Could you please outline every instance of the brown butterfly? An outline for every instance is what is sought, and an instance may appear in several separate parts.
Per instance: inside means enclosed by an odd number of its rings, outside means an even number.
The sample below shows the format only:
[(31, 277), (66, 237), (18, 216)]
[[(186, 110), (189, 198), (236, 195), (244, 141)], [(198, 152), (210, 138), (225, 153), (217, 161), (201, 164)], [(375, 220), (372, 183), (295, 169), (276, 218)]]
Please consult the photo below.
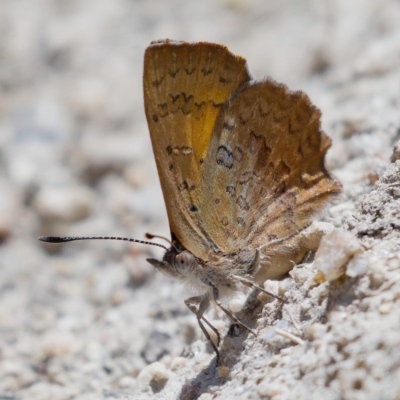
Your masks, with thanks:
[[(152, 42), (145, 52), (143, 85), (146, 115), (171, 230), (171, 245), (161, 260), (147, 259), (155, 268), (198, 289), (200, 295), (185, 300), (185, 304), (196, 316), (200, 327), (216, 352), (218, 364), (220, 335), (203, 315), (213, 300), (234, 322), (255, 333), (239, 321), (220, 301), (223, 296), (242, 290), (244, 286), (262, 289), (256, 283), (282, 276), (304, 257), (308, 249), (299, 242), (299, 233), (310, 226), (314, 214), (320, 211), (330, 197), (341, 190), (341, 184), (330, 177), (324, 166), (324, 156), (332, 141), (320, 130), (320, 112), (302, 91), (290, 92), (286, 86), (269, 79), (255, 81), (249, 72), (245, 59), (234, 55), (224, 46), (208, 43), (190, 43), (166, 40)], [(89, 239), (85, 237), (40, 237), (41, 241), (56, 242)], [(207, 324), (217, 335), (218, 343), (212, 341), (203, 323)], [(151, 244), (155, 243), (122, 238), (110, 238)]]

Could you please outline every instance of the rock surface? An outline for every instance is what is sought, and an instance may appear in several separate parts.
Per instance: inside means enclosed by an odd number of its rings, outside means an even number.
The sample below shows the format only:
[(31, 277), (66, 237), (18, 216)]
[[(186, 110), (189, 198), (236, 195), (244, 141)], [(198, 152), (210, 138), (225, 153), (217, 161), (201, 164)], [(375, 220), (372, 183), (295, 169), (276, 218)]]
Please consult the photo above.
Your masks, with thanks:
[[(2, 3), (0, 46), (0, 398), (9, 399), (234, 399), (400, 399), (400, 155), (400, 3), (394, 0), (341, 1), (337, 2), (237, 0), (190, 2), (182, 1), (78, 1), (25, 0)], [(144, 259), (162, 256), (157, 249), (117, 242), (85, 242), (51, 246), (37, 242), (38, 235), (118, 235), (142, 239), (145, 232), (168, 236), (168, 225), (144, 115), (142, 95), (142, 65), (144, 48), (153, 40), (162, 38), (219, 42), (247, 59), (256, 78), (268, 75), (294, 89), (303, 89), (323, 112), (322, 127), (334, 141), (326, 163), (344, 185), (343, 193), (326, 209), (324, 232), (346, 232), (360, 246), (339, 262), (333, 260), (329, 280), (322, 271), (320, 253), (314, 262), (296, 266), (283, 281), (266, 283), (266, 288), (286, 295), (290, 303), (283, 305), (264, 296), (250, 297), (242, 308), (234, 298), (231, 306), (259, 333), (256, 338), (230, 327), (230, 321), (213, 309), (207, 315), (223, 334), (221, 367), (216, 368), (215, 358), (191, 314), (182, 303), (187, 294), (178, 284), (154, 272)], [(329, 241), (328, 251), (339, 250), (345, 236)]]

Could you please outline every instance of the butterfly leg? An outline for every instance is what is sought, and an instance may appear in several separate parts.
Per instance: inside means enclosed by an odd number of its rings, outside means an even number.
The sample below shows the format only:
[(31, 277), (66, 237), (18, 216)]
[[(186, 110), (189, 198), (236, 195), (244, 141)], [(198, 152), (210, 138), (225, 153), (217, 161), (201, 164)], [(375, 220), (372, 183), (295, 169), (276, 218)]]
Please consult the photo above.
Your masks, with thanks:
[(219, 292), (217, 287), (213, 285), (211, 285), (213, 292), (213, 294), (214, 300), (217, 305), (230, 319), (250, 332), (254, 335), (257, 336), (256, 332), (241, 322), (233, 313), (223, 306), (219, 299)]
[[(202, 296), (196, 296), (185, 300), (185, 304), (189, 309), (189, 310), (195, 314), (199, 325), (205, 336), (210, 343), (212, 347), (216, 354), (217, 358), (216, 362), (218, 365), (220, 355), (218, 348), (220, 341), (220, 335), (217, 329), (205, 318), (203, 314), (208, 308), (210, 304), (210, 300), (207, 294)], [(202, 320), (213, 330), (217, 337), (217, 345), (215, 345), (210, 336), (208, 332), (203, 325)]]
[(255, 284), (255, 283), (248, 279), (235, 275), (234, 277), (238, 280), (244, 285), (253, 289), (256, 289), (264, 293), (268, 294), (268, 295), (277, 299), (284, 303), (288, 303), (289, 302), (285, 299), (268, 291), (261, 287)]

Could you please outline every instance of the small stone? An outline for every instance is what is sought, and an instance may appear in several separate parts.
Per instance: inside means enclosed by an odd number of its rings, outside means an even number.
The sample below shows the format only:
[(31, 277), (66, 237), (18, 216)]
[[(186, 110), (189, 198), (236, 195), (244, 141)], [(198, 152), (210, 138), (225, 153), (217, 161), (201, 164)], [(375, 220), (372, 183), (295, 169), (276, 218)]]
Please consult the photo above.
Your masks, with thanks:
[(244, 293), (240, 293), (230, 300), (229, 305), (230, 310), (234, 313), (238, 313), (241, 311), (242, 311), (244, 303), (246, 299), (246, 297)]
[(369, 261), (368, 260), (367, 256), (363, 253), (359, 253), (354, 256), (349, 262), (346, 268), (346, 275), (350, 277), (352, 277), (361, 276), (365, 274), (367, 270)]
[(142, 369), (137, 378), (139, 383), (143, 388), (149, 385), (153, 382), (161, 383), (162, 382), (166, 382), (169, 378), (169, 372), (165, 366), (165, 365), (159, 362), (155, 362)]
[(179, 357), (176, 357), (172, 359), (170, 366), (171, 370), (174, 371), (179, 370), (187, 365), (188, 360), (186, 358), (177, 356)]
[(320, 284), (326, 282), (326, 280), (325, 276), (322, 272), (318, 271), (314, 276), (313, 279), (315, 283)]
[(325, 278), (329, 281), (333, 281), (341, 276), (345, 273), (346, 266), (351, 258), (356, 254), (361, 252), (362, 248), (359, 242), (351, 232), (335, 229), (332, 232), (322, 238), (320, 246), (317, 251), (315, 257), (315, 268), (324, 274)]
[(378, 309), (381, 314), (389, 314), (392, 310), (392, 304), (388, 303), (383, 303), (385, 304), (381, 304)]
[(257, 387), (257, 393), (261, 396), (266, 396), (264, 397), (272, 398), (282, 393), (282, 390), (281, 385), (269, 382), (266, 378)]
[(135, 387), (137, 382), (135, 378), (130, 376), (124, 376), (118, 380), (118, 386), (122, 388), (131, 389)]
[(82, 348), (82, 344), (78, 341), (76, 336), (71, 333), (58, 330), (54, 330), (46, 333), (43, 337), (41, 350), (46, 357), (55, 357), (69, 354), (74, 353), (78, 351)]
[(278, 364), (281, 358), (280, 355), (277, 354), (272, 356), (269, 362), (269, 366), (274, 367)]
[(400, 160), (400, 140), (396, 142), (393, 148), (393, 152), (391, 158), (390, 157), (391, 162), (396, 162), (394, 161)]
[(397, 253), (399, 254), (391, 258), (387, 261), (388, 267), (390, 269), (395, 269), (400, 268), (400, 253)]
[(307, 248), (311, 250), (316, 250), (320, 243), (323, 236), (331, 232), (334, 228), (333, 224), (326, 222), (315, 222), (308, 228), (299, 234), (303, 245)]
[(82, 186), (78, 186), (74, 187), (53, 187), (45, 188), (39, 191), (35, 198), (34, 203), (36, 209), (41, 216), (45, 218), (71, 222), (77, 221), (83, 219), (89, 215), (93, 204), (94, 204), (94, 193), (89, 189)]
[(311, 340), (315, 340), (320, 339), (325, 335), (327, 330), (327, 326), (319, 323), (316, 323), (312, 325), (307, 329), (307, 333), (310, 339)]
[(228, 367), (224, 366), (219, 366), (218, 369), (218, 377), (221, 378), (225, 378), (229, 375), (230, 371), (230, 369)]

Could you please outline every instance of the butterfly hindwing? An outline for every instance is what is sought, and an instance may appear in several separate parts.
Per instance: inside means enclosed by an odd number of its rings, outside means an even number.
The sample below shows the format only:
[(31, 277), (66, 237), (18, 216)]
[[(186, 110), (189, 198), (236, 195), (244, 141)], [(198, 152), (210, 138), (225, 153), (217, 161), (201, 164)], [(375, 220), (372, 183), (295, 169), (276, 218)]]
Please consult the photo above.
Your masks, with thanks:
[(324, 167), (324, 156), (330, 145), (330, 140), (320, 129), (320, 113), (303, 92), (290, 92), (285, 85), (278, 84), (271, 80), (249, 82), (232, 95), (223, 108), (216, 122), (207, 155), (203, 173), (203, 191), (201, 201), (203, 220), (203, 228), (209, 232), (210, 238), (225, 254), (233, 253), (243, 248), (256, 248), (272, 240), (285, 237), (299, 230), (310, 222), (313, 214), (318, 211), (329, 196), (340, 190), (340, 184), (330, 178)]

